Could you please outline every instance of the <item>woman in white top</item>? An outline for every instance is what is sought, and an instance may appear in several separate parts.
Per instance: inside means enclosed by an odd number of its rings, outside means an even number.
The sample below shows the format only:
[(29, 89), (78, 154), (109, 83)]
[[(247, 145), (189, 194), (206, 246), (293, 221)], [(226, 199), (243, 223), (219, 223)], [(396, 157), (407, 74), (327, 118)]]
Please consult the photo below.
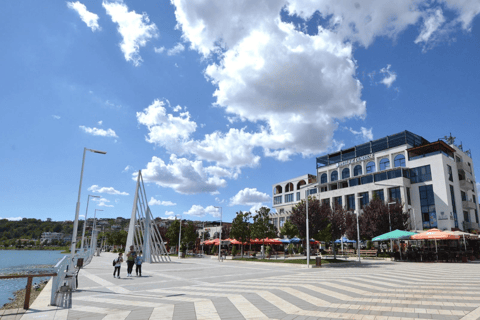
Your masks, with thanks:
[[(120, 278), (120, 272), (121, 264), (123, 261), (123, 254), (121, 253), (119, 253), (118, 258), (114, 261), (116, 262), (114, 268), (114, 272), (113, 274), (114, 278)], [(117, 276), (115, 275), (117, 272)]]

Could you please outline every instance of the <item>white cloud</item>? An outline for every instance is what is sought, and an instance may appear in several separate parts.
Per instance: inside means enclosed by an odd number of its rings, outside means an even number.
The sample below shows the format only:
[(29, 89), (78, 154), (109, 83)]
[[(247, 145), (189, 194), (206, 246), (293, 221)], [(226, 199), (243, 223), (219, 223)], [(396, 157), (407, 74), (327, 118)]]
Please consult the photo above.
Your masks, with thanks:
[(158, 37), (158, 30), (155, 24), (150, 22), (147, 13), (139, 14), (134, 11), (128, 11), (127, 5), (122, 2), (110, 2), (104, 1), (102, 4), (106, 10), (107, 14), (111, 17), (112, 21), (118, 24), (118, 31), (121, 35), (123, 39), (120, 45), (121, 49), (124, 54), (126, 61), (131, 61), (135, 66), (139, 66), (143, 60), (142, 59), (139, 53), (140, 47), (144, 47), (150, 39)]
[(185, 49), (184, 45), (180, 43), (177, 43), (175, 46), (167, 51), (167, 55), (171, 56), (179, 54), (179, 53), (184, 51)]
[(390, 71), (391, 66), (389, 63), (386, 68), (382, 68), (380, 71), (384, 76), (384, 77), (380, 82), (386, 86), (388, 88), (390, 88), (394, 81), (395, 83), (397, 76), (395, 72), (391, 70)]
[(217, 197), (216, 196), (215, 201), (218, 203), (223, 203), (226, 201), (223, 199), (221, 199)]
[(208, 214), (209, 214), (214, 217), (220, 217), (220, 209), (216, 208), (213, 206), (208, 206), (205, 208), (200, 205), (193, 205), (188, 211), (184, 212), (184, 214), (193, 216), (198, 217), (203, 217)]
[(92, 198), (92, 201), (98, 202), (97, 206), (98, 205), (100, 207), (114, 207), (114, 206), (110, 204), (106, 204), (110, 202), (111, 201), (105, 198)]
[(84, 132), (95, 136), (112, 137), (118, 138), (114, 130), (110, 129), (105, 130), (103, 129), (99, 129), (94, 127), (92, 128), (83, 126), (79, 126), (79, 128), (83, 130)]
[(255, 188), (245, 188), (239, 191), (234, 197), (230, 198), (230, 206), (237, 205), (261, 206), (262, 203), (270, 201), (270, 196), (267, 194), (259, 191)]
[(170, 217), (168, 218), (173, 218), (174, 220), (175, 216), (174, 218), (175, 213), (172, 211), (165, 211), (165, 215), (168, 216)]
[(166, 48), (162, 46), (162, 47), (159, 48), (155, 47), (154, 48), (155, 53), (163, 53), (166, 49)]
[[(222, 177), (224, 173), (222, 170), (216, 170), (215, 166), (204, 167), (202, 161), (191, 161), (185, 158), (178, 158), (173, 153), (170, 157), (170, 163), (166, 164), (162, 159), (154, 156), (151, 161), (147, 164), (147, 168), (142, 170), (142, 175), (145, 182), (153, 182), (160, 186), (171, 188), (179, 193), (186, 194), (209, 193), (217, 192), (219, 188), (225, 187), (227, 183)], [(137, 172), (132, 175), (136, 179)], [(219, 172), (221, 176), (218, 176)]]
[(161, 201), (156, 199), (152, 197), (151, 196), (150, 202), (149, 200), (148, 205), (153, 206), (153, 205), (170, 206), (174, 206), (177, 204), (170, 201)]
[(88, 11), (85, 5), (81, 3), (78, 1), (74, 2), (67, 2), (68, 9), (69, 8), (75, 10), (79, 15), (82, 21), (94, 32), (97, 30), (101, 30), (101, 29), (98, 23), (99, 16), (96, 14)]
[(178, 112), (182, 110), (182, 107), (179, 105), (178, 105), (174, 107), (173, 110), (173, 111)]
[(123, 171), (122, 172), (122, 173), (127, 172), (131, 170), (135, 170), (134, 169), (132, 166), (128, 165), (127, 165)]
[(105, 203), (106, 202), (100, 202), (98, 205), (98, 206), (103, 207), (114, 207), (114, 205), (110, 205)]
[(57, 115), (52, 115), (52, 116), (54, 119), (59, 120), (61, 117)]
[(103, 121), (98, 121), (98, 125), (102, 125), (103, 123)]
[(112, 187), (100, 187), (97, 185), (93, 185), (87, 189), (95, 193), (105, 193), (113, 195), (129, 195), (129, 194), (125, 192), (121, 192), (117, 190), (116, 190)]
[(0, 217), (0, 220), (5, 219), (9, 220), (10, 221), (20, 221), (24, 218), (20, 217), (7, 217), (9, 218), (5, 217), (5, 218)]
[(164, 101), (156, 100), (142, 112), (137, 112), (136, 116), (139, 123), (148, 127), (149, 132), (148, 137), (146, 140), (151, 143), (170, 148), (175, 148), (178, 142), (188, 139), (191, 133), (195, 132), (197, 126), (195, 122), (191, 121), (189, 112), (180, 113), (178, 117), (171, 114), (167, 114), (167, 110), (165, 106), (169, 104), (168, 100)]
[(354, 129), (350, 128), (345, 128), (348, 129), (353, 134), (361, 136), (364, 141), (369, 141), (373, 140), (373, 134), (372, 132), (373, 128), (368, 129), (364, 127), (362, 127), (361, 126), (360, 131), (355, 131)]

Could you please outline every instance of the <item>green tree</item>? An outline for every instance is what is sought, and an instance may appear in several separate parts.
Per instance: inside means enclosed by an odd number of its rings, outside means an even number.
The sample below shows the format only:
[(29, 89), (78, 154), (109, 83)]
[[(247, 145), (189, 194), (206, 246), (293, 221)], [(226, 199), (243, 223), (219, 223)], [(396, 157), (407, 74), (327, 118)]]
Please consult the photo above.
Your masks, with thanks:
[(182, 243), (186, 245), (187, 249), (191, 243), (194, 243), (197, 237), (196, 227), (192, 221), (190, 221), (186, 224), (182, 224)]
[(298, 235), (298, 229), (294, 224), (289, 221), (291, 220), (287, 220), (284, 224), (283, 227), (280, 228), (280, 234), (281, 232), (282, 236), (286, 236), (290, 238), (292, 238)]
[(237, 212), (236, 216), (233, 220), (230, 232), (231, 237), (241, 242), (242, 243), (241, 248), (241, 257), (243, 258), (244, 247), (244, 243), (250, 241), (250, 222), (249, 224), (250, 216), (250, 212), (245, 212), (239, 211), (241, 212)]
[(251, 227), (251, 237), (261, 239), (263, 240), (263, 246), (265, 247), (264, 239), (268, 237), (269, 238), (274, 238), (277, 234), (277, 230), (275, 226), (271, 223), (269, 215), (270, 209), (266, 207), (262, 207), (258, 210), (256, 210), (256, 214), (253, 218), (254, 221)]
[[(322, 230), (328, 227), (329, 222), (328, 217), (329, 213), (327, 210), (323, 210), (319, 200), (314, 197), (309, 196), (308, 204), (309, 234), (312, 236), (318, 234)], [(306, 200), (301, 200), (297, 205), (293, 207), (291, 213), (290, 220), (298, 229), (298, 233), (301, 238), (306, 238)]]
[(169, 240), (169, 246), (172, 247), (177, 247), (178, 243), (179, 235), (180, 224), (180, 220), (176, 220), (178, 219), (174, 220), (168, 228), (167, 231), (166, 236)]

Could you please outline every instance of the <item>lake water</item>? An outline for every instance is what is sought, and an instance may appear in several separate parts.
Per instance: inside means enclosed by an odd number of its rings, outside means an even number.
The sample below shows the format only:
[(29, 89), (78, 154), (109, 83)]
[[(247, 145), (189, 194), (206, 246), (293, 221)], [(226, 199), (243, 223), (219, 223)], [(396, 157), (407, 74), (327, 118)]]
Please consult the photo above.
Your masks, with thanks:
[[(15, 273), (27, 274), (48, 273), (53, 272), (53, 266), (62, 259), (65, 254), (61, 254), (60, 251), (32, 250), (0, 250), (0, 275)], [(0, 307), (11, 300), (8, 298), (13, 298), (13, 293), (18, 290), (26, 288), (27, 278), (22, 278), (20, 279), (4, 279), (0, 280)], [(37, 283), (47, 278), (42, 278), (34, 277), (32, 283)]]

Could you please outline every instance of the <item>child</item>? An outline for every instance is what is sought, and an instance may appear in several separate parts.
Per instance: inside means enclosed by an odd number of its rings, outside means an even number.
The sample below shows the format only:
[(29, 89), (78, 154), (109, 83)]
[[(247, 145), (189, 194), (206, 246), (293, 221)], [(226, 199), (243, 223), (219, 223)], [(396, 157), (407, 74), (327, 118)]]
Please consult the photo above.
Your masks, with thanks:
[[(123, 262), (123, 258), (122, 253), (119, 253), (117, 258), (116, 261), (114, 268), (114, 272), (113, 274), (114, 278), (120, 278), (120, 273), (121, 263)], [(114, 275), (117, 273), (117, 276)]]
[(136, 275), (138, 276), (142, 276), (141, 272), (142, 272), (141, 268), (144, 260), (142, 256), (142, 252), (141, 250), (138, 256), (137, 256), (135, 261), (136, 267)]

